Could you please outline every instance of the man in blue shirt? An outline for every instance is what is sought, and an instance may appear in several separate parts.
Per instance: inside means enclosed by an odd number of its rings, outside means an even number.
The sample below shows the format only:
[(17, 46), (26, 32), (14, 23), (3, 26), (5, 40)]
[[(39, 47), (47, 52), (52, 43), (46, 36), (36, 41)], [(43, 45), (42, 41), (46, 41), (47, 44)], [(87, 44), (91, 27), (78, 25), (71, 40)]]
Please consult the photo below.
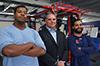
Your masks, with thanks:
[(91, 39), (91, 38), (87, 36), (82, 34), (83, 29), (82, 25), (82, 21), (79, 19), (75, 19), (77, 20), (74, 20), (72, 24), (70, 25), (72, 25), (72, 29), (73, 31), (72, 35), (67, 38), (68, 40), (68, 44), (69, 48), (71, 51), (72, 55), (71, 66), (92, 66), (90, 59), (90, 54), (94, 53), (95, 49), (96, 49), (93, 43), (94, 43)]
[(3, 66), (39, 66), (37, 57), (45, 54), (45, 51), (46, 49), (43, 42), (40, 37), (38, 33), (38, 32), (33, 29), (30, 28), (25, 25), (25, 22), (27, 18), (27, 15), (26, 17), (28, 9), (24, 6), (22, 5), (20, 5), (16, 7), (14, 11), (14, 17), (15, 19), (13, 25), (11, 25), (7, 27), (1, 29), (0, 32), (0, 52), (2, 53), (3, 57)]

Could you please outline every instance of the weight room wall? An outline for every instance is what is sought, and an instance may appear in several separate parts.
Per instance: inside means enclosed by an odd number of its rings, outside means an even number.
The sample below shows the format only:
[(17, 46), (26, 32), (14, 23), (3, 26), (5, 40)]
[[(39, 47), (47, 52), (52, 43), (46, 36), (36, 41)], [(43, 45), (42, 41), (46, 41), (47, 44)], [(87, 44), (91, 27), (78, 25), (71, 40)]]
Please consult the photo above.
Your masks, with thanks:
[[(12, 24), (14, 22), (0, 22), (0, 28), (5, 27)], [(38, 31), (41, 25), (38, 23), (36, 23), (36, 30)]]
[(7, 26), (12, 24), (14, 22), (0, 22), (0, 28), (3, 27)]

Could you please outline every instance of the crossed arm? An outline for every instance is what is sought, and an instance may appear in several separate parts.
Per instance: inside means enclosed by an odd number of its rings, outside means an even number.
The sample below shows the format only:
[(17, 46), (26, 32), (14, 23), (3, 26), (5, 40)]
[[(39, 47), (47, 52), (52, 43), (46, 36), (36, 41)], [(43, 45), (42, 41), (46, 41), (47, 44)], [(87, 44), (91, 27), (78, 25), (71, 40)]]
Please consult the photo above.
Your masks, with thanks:
[(19, 45), (13, 44), (8, 45), (5, 47), (4, 47), (2, 51), (3, 55), (12, 57), (17, 56), (24, 55), (31, 56), (36, 57), (34, 56), (39, 56), (45, 54), (45, 50), (43, 48), (39, 47), (38, 47), (34, 44), (31, 42), (27, 42), (27, 43)]

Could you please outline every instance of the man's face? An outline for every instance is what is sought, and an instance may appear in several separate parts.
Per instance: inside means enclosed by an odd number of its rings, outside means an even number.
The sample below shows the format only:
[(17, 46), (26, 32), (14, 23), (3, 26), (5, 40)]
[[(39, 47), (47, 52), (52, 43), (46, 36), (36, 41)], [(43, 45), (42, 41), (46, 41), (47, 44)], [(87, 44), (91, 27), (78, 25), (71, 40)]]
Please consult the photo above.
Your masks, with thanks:
[(21, 8), (17, 8), (15, 15), (14, 14), (15, 20), (16, 20), (20, 22), (25, 22), (27, 19), (27, 12), (26, 8), (20, 7)]
[(57, 25), (56, 20), (56, 16), (53, 14), (49, 14), (45, 20), (46, 24), (49, 28), (56, 28), (56, 23)]
[(79, 20), (80, 21), (76, 21), (74, 24), (74, 28), (73, 26), (74, 32), (74, 33), (81, 34), (83, 30), (82, 22)]

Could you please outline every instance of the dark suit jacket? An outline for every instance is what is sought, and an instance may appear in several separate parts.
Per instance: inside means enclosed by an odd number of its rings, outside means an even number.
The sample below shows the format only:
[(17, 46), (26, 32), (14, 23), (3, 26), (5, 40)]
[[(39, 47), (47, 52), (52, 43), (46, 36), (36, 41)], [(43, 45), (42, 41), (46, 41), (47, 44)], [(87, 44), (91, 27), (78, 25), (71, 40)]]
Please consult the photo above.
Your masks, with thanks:
[(57, 31), (57, 43), (55, 42), (52, 36), (46, 27), (42, 27), (42, 28), (39, 32), (40, 35), (42, 39), (43, 40), (47, 50), (45, 55), (39, 57), (39, 62), (40, 66), (56, 66), (55, 63), (57, 60), (57, 59), (67, 61), (67, 48), (66, 39), (65, 35), (61, 32), (57, 30), (56, 33)]

